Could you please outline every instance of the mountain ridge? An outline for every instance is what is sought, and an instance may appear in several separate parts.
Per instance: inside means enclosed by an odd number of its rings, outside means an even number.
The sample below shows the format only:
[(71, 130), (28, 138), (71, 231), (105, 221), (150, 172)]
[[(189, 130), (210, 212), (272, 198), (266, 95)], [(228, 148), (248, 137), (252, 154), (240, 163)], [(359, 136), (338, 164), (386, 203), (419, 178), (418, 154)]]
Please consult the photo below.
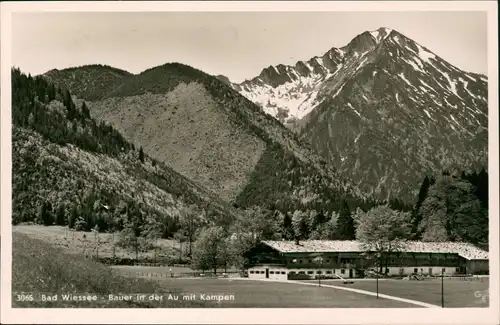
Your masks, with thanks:
[[(416, 194), (416, 187), (409, 184), (412, 177), (425, 173), (457, 168), (460, 164), (472, 169), (485, 166), (487, 151), (487, 78), (483, 75), (464, 71), (447, 62), (430, 50), (393, 29), (381, 28), (374, 31), (366, 31), (353, 38), (346, 46), (331, 49), (322, 56), (299, 62), (294, 66), (280, 65), (263, 69), (263, 75), (232, 86), (267, 112), (292, 129), (318, 153), (342, 173), (352, 179), (368, 193), (384, 199), (401, 196), (408, 200)], [(318, 59), (326, 56), (331, 60), (326, 64)], [(415, 169), (416, 173), (409, 173), (408, 169)], [(273, 77), (271, 83), (264, 80)]]
[[(307, 91), (307, 87), (311, 89), (318, 87), (318, 83), (325, 82), (341, 69), (345, 59), (354, 53), (366, 51), (368, 45), (382, 46), (385, 40), (390, 37), (401, 37), (406, 40), (410, 38), (395, 30), (386, 27), (382, 27), (376, 30), (363, 32), (355, 37), (346, 45), (340, 48), (332, 47), (322, 55), (313, 57), (307, 60), (299, 60), (293, 65), (277, 64), (264, 68), (258, 76), (239, 83), (231, 83), (233, 88), (262, 107), (266, 113), (270, 114), (285, 123), (288, 116), (292, 122), (302, 118), (309, 113), (318, 103), (314, 101), (315, 92)], [(274, 92), (265, 85), (276, 88), (285, 84), (296, 82), (297, 80), (301, 82), (278, 90)], [(467, 71), (461, 70), (469, 75), (486, 78), (485, 75)], [(412, 41), (417, 46), (443, 60), (425, 47), (416, 42)], [(295, 96), (286, 94), (290, 92), (300, 93), (305, 88), (304, 95)], [(260, 85), (263, 89), (255, 89)], [(302, 76), (303, 80), (299, 80)]]
[[(334, 209), (340, 207), (341, 199), (348, 199), (355, 205), (361, 205), (366, 199), (363, 194), (332, 169), (293, 133), (272, 117), (262, 112), (260, 108), (215, 77), (181, 63), (169, 63), (148, 69), (123, 81), (96, 100), (87, 102), (91, 115), (98, 120), (110, 123), (135, 145), (144, 147), (144, 152), (161, 161), (165, 162), (183, 175), (223, 197), (226, 201), (242, 207), (265, 204), (286, 211), (299, 208), (326, 206), (328, 200), (336, 201), (329, 206)], [(283, 167), (278, 173), (269, 169), (269, 164)]]

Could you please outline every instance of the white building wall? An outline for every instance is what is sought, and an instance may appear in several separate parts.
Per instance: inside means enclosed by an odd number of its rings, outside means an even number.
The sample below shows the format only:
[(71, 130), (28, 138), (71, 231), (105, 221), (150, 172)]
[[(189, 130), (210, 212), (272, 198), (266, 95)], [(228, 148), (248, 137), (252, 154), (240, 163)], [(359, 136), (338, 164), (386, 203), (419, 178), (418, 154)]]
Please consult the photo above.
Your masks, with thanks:
[(258, 279), (266, 279), (265, 268), (261, 267), (253, 267), (247, 270), (249, 278)]
[(249, 278), (258, 279), (266, 279), (266, 269), (268, 269), (269, 273), (268, 272), (269, 278), (269, 279), (278, 280), (286, 280), (287, 278), (288, 271), (287, 269), (282, 267), (264, 266), (257, 266), (250, 268), (247, 270)]
[[(343, 278), (350, 278), (350, 274), (348, 268), (343, 269), (345, 273), (342, 273), (342, 269), (337, 269), (323, 268), (319, 269), (305, 268), (298, 268), (296, 269), (289, 269), (289, 272), (295, 272), (296, 274), (300, 274), (300, 272), (305, 272), (301, 274), (303, 274), (310, 275), (308, 276), (315, 277), (319, 275), (326, 276), (328, 276), (326, 277), (338, 275), (342, 277)], [(352, 278), (356, 277), (356, 270), (352, 268)], [(321, 274), (318, 274), (317, 271), (321, 271)]]
[(445, 268), (444, 275), (453, 275), (457, 272), (455, 267), (444, 267), (435, 266), (431, 267), (415, 266), (408, 266), (406, 267), (388, 267), (388, 275), (393, 276), (403, 275), (404, 276), (414, 274), (416, 269), (418, 274), (427, 275), (441, 275), (441, 269)]
[[(247, 270), (249, 278), (258, 279), (266, 279), (266, 269), (269, 269), (269, 279), (278, 280), (286, 280), (288, 273), (293, 272), (296, 274), (304, 274), (314, 278), (320, 275), (328, 277), (337, 275), (346, 279), (351, 278), (350, 273), (348, 268), (343, 269), (345, 273), (342, 273), (342, 269), (336, 269), (322, 268), (320, 269), (306, 268), (288, 269), (283, 267), (271, 266), (256, 266)], [(443, 267), (435, 266), (431, 267), (413, 266), (407, 266), (405, 267), (388, 267), (388, 276), (405, 276), (414, 274), (416, 269), (418, 274), (425, 275), (441, 275), (441, 269), (445, 269), (444, 275), (449, 276), (456, 274), (456, 267)], [(357, 276), (356, 270), (352, 268), (352, 279)], [(321, 270), (321, 274), (317, 273)]]

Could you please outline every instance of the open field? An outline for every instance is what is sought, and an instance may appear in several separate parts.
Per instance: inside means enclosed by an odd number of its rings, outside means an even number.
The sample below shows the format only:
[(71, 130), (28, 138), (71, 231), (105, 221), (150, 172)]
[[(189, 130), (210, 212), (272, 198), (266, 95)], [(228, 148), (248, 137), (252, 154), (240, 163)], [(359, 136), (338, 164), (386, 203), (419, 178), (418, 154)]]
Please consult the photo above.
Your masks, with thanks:
[[(488, 291), (489, 285), (489, 277), (461, 279), (444, 277), (444, 306), (453, 308), (474, 307), (489, 307)], [(434, 279), (428, 279), (421, 281), (411, 281), (383, 279), (379, 280), (379, 293), (420, 301), (441, 306), (441, 279), (438, 278)], [(343, 287), (354, 288), (374, 292), (376, 292), (376, 280), (372, 279), (355, 280), (353, 284), (345, 284), (341, 281), (337, 280), (322, 280), (321, 283)], [(302, 282), (318, 282), (310, 280)]]
[(179, 288), (182, 293), (179, 299), (182, 299), (182, 294), (187, 296), (193, 295), (199, 300), (202, 294), (217, 295), (234, 295), (234, 300), (210, 302), (212, 307), (241, 308), (306, 308), (310, 307), (317, 308), (406, 308), (419, 307), (414, 305), (365, 295), (328, 288), (302, 285), (294, 283), (257, 281), (242, 279), (222, 279), (210, 278), (188, 279), (154, 278), (160, 288), (168, 288), (172, 287)]
[[(115, 256), (121, 258), (136, 258), (135, 251), (129, 250), (125, 250), (115, 245), (119, 238), (116, 232), (114, 236), (110, 233), (102, 233), (96, 234), (92, 232), (74, 231), (62, 226), (22, 225), (14, 225), (11, 230), (15, 233), (22, 233), (49, 243), (54, 246), (59, 247), (70, 253), (75, 253), (81, 255), (94, 256), (98, 253), (99, 257), (113, 257), (113, 246)], [(159, 239), (155, 245), (157, 247), (156, 252), (157, 256), (179, 256), (180, 245), (176, 240)], [(147, 252), (139, 252), (139, 258), (149, 257), (154, 259), (155, 249)], [(98, 252), (95, 248), (98, 247)]]

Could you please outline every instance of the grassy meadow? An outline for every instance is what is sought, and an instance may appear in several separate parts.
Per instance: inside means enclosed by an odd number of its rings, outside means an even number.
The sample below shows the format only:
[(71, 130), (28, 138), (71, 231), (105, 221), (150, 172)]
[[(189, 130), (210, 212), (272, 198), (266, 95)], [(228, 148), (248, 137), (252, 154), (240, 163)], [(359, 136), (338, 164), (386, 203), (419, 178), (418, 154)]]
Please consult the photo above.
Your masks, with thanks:
[[(136, 255), (135, 250), (127, 250), (117, 246), (120, 234), (102, 233), (97, 234), (93, 232), (75, 231), (66, 227), (60, 226), (24, 225), (13, 225), (12, 229), (14, 233), (20, 233), (28, 235), (32, 238), (36, 238), (49, 243), (54, 246), (62, 248), (66, 252), (90, 257), (91, 256), (108, 257), (113, 257), (113, 253), (117, 258), (128, 258), (135, 259)], [(158, 239), (154, 245), (155, 249), (150, 250), (146, 252), (138, 252), (139, 259), (147, 258), (153, 259), (155, 255), (159, 258), (164, 257), (179, 257), (181, 246), (176, 240)], [(183, 244), (182, 253), (185, 254), (188, 245)]]
[[(59, 308), (68, 307), (91, 308), (100, 307), (125, 308), (140, 307), (144, 308), (165, 307), (203, 307), (203, 303), (196, 301), (112, 301), (106, 299), (100, 299), (96, 301), (61, 301), (61, 294), (71, 294), (78, 295), (95, 294), (101, 296), (141, 293), (164, 295), (170, 293), (174, 294), (180, 291), (172, 287), (160, 287), (154, 282), (143, 279), (126, 277), (119, 274), (110, 268), (81, 256), (74, 254), (69, 254), (62, 249), (36, 238), (31, 238), (29, 235), (13, 232), (13, 241), (12, 286), (13, 298), (13, 307), (40, 307), (44, 308), (51, 307)], [(59, 295), (59, 300), (54, 302), (40, 301), (41, 293), (48, 296)], [(17, 297), (23, 293), (27, 295), (34, 294), (34, 301), (22, 301)]]
[[(444, 278), (444, 308), (489, 307), (489, 298), (488, 294), (489, 282), (489, 277), (481, 277), (479, 278), (468, 278), (464, 279), (456, 278)], [(411, 281), (384, 279), (379, 281), (379, 293), (390, 295), (437, 305), (441, 307), (441, 278), (435, 278), (422, 281)], [(331, 280), (322, 280), (322, 283), (343, 287), (347, 287), (369, 291), (376, 292), (376, 281), (372, 279), (368, 280), (354, 280), (354, 284), (345, 284), (341, 281)], [(312, 281), (303, 281), (307, 283)]]

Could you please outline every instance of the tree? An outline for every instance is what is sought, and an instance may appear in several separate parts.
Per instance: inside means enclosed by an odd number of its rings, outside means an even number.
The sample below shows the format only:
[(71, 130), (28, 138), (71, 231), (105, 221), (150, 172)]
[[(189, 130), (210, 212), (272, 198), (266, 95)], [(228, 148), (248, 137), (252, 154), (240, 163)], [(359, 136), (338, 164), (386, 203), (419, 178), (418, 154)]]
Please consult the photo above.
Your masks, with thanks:
[(144, 158), (145, 158), (142, 146), (141, 145), (139, 152), (139, 160), (142, 162), (140, 163), (144, 163)]
[(429, 189), (431, 185), (431, 181), (428, 176), (425, 176), (420, 188), (418, 195), (417, 201), (415, 205), (413, 210), (412, 221), (412, 232), (414, 239), (421, 239), (422, 234), (419, 230), (419, 226), (422, 220), (422, 215), (420, 209), (428, 194)]
[(325, 222), (320, 224), (310, 235), (310, 239), (323, 240), (333, 240), (338, 238), (338, 231), (337, 227), (338, 223), (338, 216), (339, 215), (334, 212), (332, 212), (332, 216), (329, 220)]
[(278, 240), (278, 229), (277, 220), (274, 219), (269, 211), (258, 206), (253, 206), (243, 211), (237, 218), (231, 228), (232, 232), (234, 251), (233, 255), (243, 256), (243, 254), (262, 240)]
[(187, 239), (188, 243), (188, 256), (191, 256), (192, 252), (192, 245), (194, 241), (194, 237), (197, 230), (202, 223), (203, 213), (200, 214), (197, 205), (189, 205), (191, 206), (181, 208), (180, 213), (180, 221), (181, 229), (184, 233), (184, 235)]
[(337, 228), (339, 239), (344, 240), (351, 240), (355, 239), (355, 228), (354, 221), (347, 203), (344, 199), (342, 202), (341, 208), (339, 212), (338, 223)]
[(89, 109), (88, 108), (85, 102), (83, 102), (81, 108), (81, 110), (83, 118), (89, 119), (91, 118)]
[(356, 224), (356, 239), (361, 242), (363, 248), (368, 254), (375, 254), (381, 273), (383, 270), (384, 264), (387, 271), (388, 258), (391, 253), (401, 250), (403, 244), (410, 234), (410, 213), (406, 212), (401, 212), (393, 210), (387, 205), (373, 207), (372, 209), (365, 213), (359, 207), (354, 215), (354, 220)]
[(475, 193), (475, 189), (470, 182), (462, 179), (456, 178), (446, 175), (442, 175), (430, 189), (427, 197), (423, 203), (420, 210), (423, 218), (420, 230), (423, 232), (423, 240), (428, 241), (442, 241), (446, 240), (455, 241), (464, 241), (477, 244), (487, 241), (488, 235), (488, 217), (481, 208), (481, 204)]
[(215, 275), (217, 271), (217, 267), (227, 263), (227, 242), (225, 237), (225, 233), (222, 227), (210, 227), (202, 230), (194, 245), (193, 253), (191, 262), (194, 269), (206, 270), (213, 269)]
[(40, 213), (40, 217), (41, 223), (45, 226), (49, 226), (53, 224), (54, 222), (54, 218), (52, 212), (52, 206), (51, 202), (47, 201), (45, 201), (42, 205)]
[(65, 204), (61, 204), (58, 208), (56, 214), (56, 224), (62, 226), (66, 225)]
[(283, 218), (283, 226), (282, 235), (283, 239), (288, 240), (293, 240), (294, 236), (294, 232), (292, 223), (292, 219), (290, 215), (291, 214), (286, 213)]
[(77, 219), (78, 219), (78, 208), (76, 203), (73, 203), (71, 209), (70, 214), (68, 218), (68, 227), (71, 229), (75, 228), (75, 224)]
[(303, 239), (307, 238), (308, 234), (306, 215), (301, 211), (300, 210), (296, 210), (293, 214), (292, 219), (292, 224), (294, 231), (294, 237), (297, 245), (298, 245), (300, 240)]
[(178, 231), (173, 235), (174, 239), (178, 241), (179, 243), (179, 262), (183, 261), (182, 260), (182, 253), (183, 243), (186, 242), (187, 237), (185, 235), (184, 231), (180, 230), (182, 231)]

